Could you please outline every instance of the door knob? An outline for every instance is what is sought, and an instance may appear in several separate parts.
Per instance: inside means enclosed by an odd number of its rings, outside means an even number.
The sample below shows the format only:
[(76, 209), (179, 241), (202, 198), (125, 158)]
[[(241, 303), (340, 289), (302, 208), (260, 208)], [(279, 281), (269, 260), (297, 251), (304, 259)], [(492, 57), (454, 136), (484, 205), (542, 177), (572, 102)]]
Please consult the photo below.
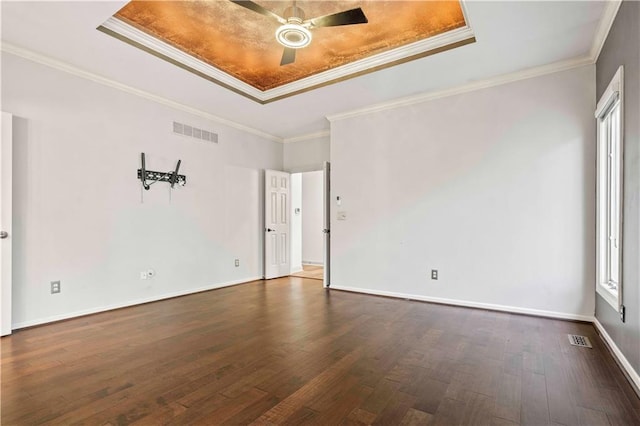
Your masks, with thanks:
[(275, 232), (275, 229), (266, 228), (266, 232)]
[(8, 233), (5, 231), (0, 231), (0, 239), (4, 239), (8, 237)]

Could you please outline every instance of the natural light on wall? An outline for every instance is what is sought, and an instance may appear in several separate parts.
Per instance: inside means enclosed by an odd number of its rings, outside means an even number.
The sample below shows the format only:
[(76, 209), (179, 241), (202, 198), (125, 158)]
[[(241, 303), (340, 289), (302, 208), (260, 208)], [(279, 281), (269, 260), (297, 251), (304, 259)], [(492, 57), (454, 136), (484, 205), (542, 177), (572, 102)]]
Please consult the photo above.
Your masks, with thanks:
[(597, 120), (598, 143), (597, 152), (597, 276), (596, 291), (615, 309), (619, 312), (624, 321), (624, 309), (622, 299), (621, 263), (622, 259), (622, 200), (623, 116), (623, 67), (620, 66), (598, 103), (595, 115)]

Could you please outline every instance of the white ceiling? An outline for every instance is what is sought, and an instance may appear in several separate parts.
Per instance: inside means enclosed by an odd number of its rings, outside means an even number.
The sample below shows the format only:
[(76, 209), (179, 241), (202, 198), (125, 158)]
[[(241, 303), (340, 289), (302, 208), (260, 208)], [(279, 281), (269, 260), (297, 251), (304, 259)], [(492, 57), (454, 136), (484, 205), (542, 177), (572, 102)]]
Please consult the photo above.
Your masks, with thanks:
[(21, 2), (2, 1), (2, 30), (3, 50), (12, 51), (7, 46), (20, 48), (64, 62), (80, 69), (153, 94), (283, 139), (295, 138), (328, 130), (329, 124), (325, 117), (409, 96), (438, 91), (534, 67), (593, 55), (592, 48), (609, 26), (606, 18), (601, 25), (601, 19), (608, 14), (606, 2), (590, 1), (541, 1), (529, 2), (519, 1), (499, 2), (465, 1), (469, 22), (477, 39), (476, 43), (321, 88), (265, 105), (261, 105), (96, 30), (106, 20), (124, 5), (127, 1)]

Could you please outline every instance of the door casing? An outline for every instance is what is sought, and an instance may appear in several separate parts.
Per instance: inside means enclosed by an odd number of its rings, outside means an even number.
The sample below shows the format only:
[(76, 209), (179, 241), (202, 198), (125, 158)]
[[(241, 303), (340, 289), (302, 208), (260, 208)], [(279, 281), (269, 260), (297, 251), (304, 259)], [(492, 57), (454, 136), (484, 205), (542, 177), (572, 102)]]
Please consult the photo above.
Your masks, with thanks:
[(0, 147), (0, 230), (7, 233), (7, 237), (0, 239), (0, 336), (10, 335), (12, 331), (12, 241), (13, 237), (12, 230), (12, 179), (13, 115), (2, 111), (2, 125)]

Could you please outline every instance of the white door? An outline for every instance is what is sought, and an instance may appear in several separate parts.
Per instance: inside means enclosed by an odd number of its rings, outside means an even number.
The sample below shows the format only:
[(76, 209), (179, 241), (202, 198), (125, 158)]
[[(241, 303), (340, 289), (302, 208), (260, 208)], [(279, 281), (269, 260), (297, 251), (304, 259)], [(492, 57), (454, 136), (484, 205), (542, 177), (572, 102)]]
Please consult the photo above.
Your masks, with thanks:
[(12, 119), (12, 115), (2, 111), (2, 125), (0, 147), (0, 335), (4, 336), (11, 333), (11, 320), (12, 316), (11, 307), (11, 299), (12, 273), (11, 269), (12, 213), (12, 146), (13, 142)]
[(330, 211), (330, 205), (331, 201), (330, 194), (330, 162), (324, 162), (323, 173), (324, 171), (323, 199), (324, 243), (324, 259), (323, 282), (324, 287), (330, 287), (330, 217), (331, 219)]
[(264, 205), (265, 237), (265, 278), (270, 279), (289, 275), (290, 271), (290, 219), (289, 215), (290, 189), (290, 174), (285, 172), (265, 170), (265, 201)]

